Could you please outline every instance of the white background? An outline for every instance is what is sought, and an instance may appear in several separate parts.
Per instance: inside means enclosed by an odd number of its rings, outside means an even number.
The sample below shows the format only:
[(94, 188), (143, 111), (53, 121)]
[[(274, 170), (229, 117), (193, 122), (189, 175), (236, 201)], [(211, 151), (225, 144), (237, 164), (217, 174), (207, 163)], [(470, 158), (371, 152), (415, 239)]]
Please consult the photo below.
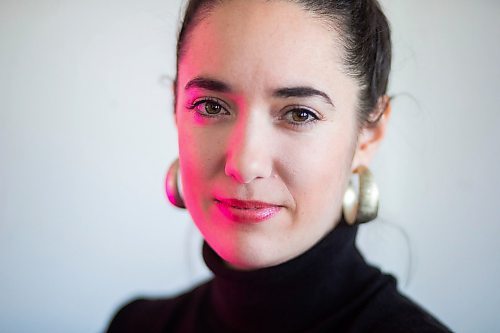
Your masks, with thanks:
[[(0, 0), (0, 332), (102, 332), (114, 310), (133, 295), (166, 295), (180, 292), (208, 275), (199, 258), (199, 238), (187, 214), (168, 206), (163, 191), (164, 173), (177, 152), (170, 81), (174, 74), (175, 41), (179, 15), (180, 0), (110, 0), (104, 1)], [(439, 317), (454, 330), (462, 332), (493, 332), (499, 330), (498, 316), (500, 305), (500, 227), (498, 221), (500, 189), (500, 97), (499, 88), (500, 68), (500, 1), (431, 0), (413, 1), (385, 0), (383, 4), (392, 23), (395, 54), (390, 92), (396, 96), (390, 132), (373, 168), (382, 192), (381, 220), (362, 229), (358, 240), (368, 258), (399, 277), (401, 289)]]

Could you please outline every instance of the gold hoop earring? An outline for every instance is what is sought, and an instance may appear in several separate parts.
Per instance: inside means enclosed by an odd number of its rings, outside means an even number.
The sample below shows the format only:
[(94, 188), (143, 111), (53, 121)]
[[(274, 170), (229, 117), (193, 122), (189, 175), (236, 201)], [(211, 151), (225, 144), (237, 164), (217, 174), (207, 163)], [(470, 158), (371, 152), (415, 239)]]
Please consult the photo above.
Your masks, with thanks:
[(373, 175), (368, 168), (364, 166), (359, 166), (353, 173), (359, 175), (359, 183), (358, 192), (356, 193), (354, 186), (351, 181), (350, 181), (344, 196), (343, 203), (343, 213), (345, 221), (350, 225), (354, 225), (368, 222), (373, 220), (378, 216), (379, 200), (379, 191), (374, 179)]
[(171, 165), (168, 171), (166, 176), (165, 187), (167, 196), (170, 202), (175, 206), (179, 208), (186, 208), (184, 201), (181, 194), (179, 190), (178, 182), (179, 164), (179, 159), (176, 159)]

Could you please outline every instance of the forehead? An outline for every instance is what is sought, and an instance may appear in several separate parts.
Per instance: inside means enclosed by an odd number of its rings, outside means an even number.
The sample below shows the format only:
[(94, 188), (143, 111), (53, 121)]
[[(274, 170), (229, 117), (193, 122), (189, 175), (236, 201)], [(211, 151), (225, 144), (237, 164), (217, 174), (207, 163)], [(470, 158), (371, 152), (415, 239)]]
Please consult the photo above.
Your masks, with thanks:
[(186, 40), (185, 53), (179, 65), (179, 81), (188, 80), (194, 76), (203, 75), (213, 76), (230, 81), (234, 85), (242, 89), (246, 86), (257, 86), (267, 88), (277, 85), (300, 83), (327, 86), (346, 78), (342, 64), (343, 47), (335, 29), (329, 29), (325, 23), (298, 5), (287, 1), (243, 0), (222, 1), (191, 32)]

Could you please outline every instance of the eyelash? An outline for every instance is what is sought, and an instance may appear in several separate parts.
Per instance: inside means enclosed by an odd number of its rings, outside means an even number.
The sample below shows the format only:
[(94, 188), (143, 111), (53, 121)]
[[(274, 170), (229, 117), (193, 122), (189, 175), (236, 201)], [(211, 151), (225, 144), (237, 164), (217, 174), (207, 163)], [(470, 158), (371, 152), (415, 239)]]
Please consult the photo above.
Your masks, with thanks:
[[(314, 124), (322, 118), (313, 111), (307, 108), (297, 105), (295, 106), (291, 106), (280, 119), (284, 119), (287, 123), (293, 127), (298, 128), (315, 125)], [(301, 122), (300, 120), (299, 122), (291, 120), (286, 119), (287, 115), (292, 115), (294, 112), (305, 113), (308, 115), (308, 120)]]
[(212, 115), (205, 112), (199, 108), (200, 106), (205, 105), (208, 103), (210, 103), (221, 108), (221, 110), (225, 111), (226, 115), (229, 113), (223, 102), (216, 98), (209, 97), (205, 97), (201, 99), (195, 100), (186, 107), (190, 110), (196, 110), (197, 115), (206, 118), (215, 118), (220, 117), (220, 113), (218, 114), (214, 114)]
[[(200, 99), (192, 101), (187, 107), (187, 109), (192, 110), (196, 110), (196, 115), (205, 118), (209, 118), (209, 119), (221, 117), (221, 115), (228, 115), (229, 112), (222, 101), (216, 98), (210, 97), (205, 97)], [(301, 128), (312, 125), (321, 119), (321, 117), (311, 110), (302, 106), (298, 105), (294, 105), (289, 107), (289, 109), (278, 119), (284, 120), (291, 126), (295, 128)], [(206, 105), (207, 103), (211, 103), (216, 106), (220, 107), (225, 114), (220, 113), (211, 115), (200, 109), (200, 106)], [(287, 115), (290, 115), (294, 112), (306, 113), (308, 116), (308, 120), (301, 122), (299, 122), (287, 119)]]

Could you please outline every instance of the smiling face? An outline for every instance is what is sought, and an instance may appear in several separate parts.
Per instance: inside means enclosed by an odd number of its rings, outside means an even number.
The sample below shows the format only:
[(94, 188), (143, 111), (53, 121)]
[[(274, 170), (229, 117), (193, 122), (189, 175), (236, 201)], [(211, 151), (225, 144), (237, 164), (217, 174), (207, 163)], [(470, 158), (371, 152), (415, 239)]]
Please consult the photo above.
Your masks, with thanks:
[(189, 34), (184, 54), (179, 63), (177, 86), (176, 122), (178, 127), (179, 155), (184, 201), (198, 228), (211, 247), (232, 266), (242, 269), (255, 269), (279, 264), (305, 252), (334, 227), (340, 219), (343, 194), (356, 160), (362, 160), (356, 116), (357, 97), (359, 88), (355, 80), (346, 74), (342, 63), (343, 49), (336, 32), (327, 28), (322, 22), (297, 5), (283, 1), (253, 1), (233, 0), (217, 5)]

